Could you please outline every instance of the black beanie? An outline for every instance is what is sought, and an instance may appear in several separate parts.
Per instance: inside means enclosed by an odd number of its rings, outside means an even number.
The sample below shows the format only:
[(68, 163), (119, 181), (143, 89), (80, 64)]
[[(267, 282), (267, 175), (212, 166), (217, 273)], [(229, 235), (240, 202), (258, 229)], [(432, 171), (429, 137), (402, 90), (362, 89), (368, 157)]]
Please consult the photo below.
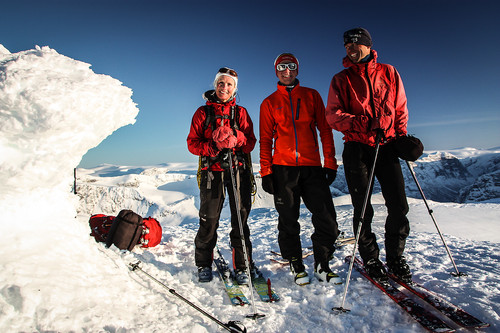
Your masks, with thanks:
[(343, 36), (344, 40), (344, 45), (348, 44), (349, 43), (355, 43), (360, 45), (364, 45), (370, 47), (372, 46), (372, 41), (370, 33), (365, 29), (360, 27), (345, 31)]

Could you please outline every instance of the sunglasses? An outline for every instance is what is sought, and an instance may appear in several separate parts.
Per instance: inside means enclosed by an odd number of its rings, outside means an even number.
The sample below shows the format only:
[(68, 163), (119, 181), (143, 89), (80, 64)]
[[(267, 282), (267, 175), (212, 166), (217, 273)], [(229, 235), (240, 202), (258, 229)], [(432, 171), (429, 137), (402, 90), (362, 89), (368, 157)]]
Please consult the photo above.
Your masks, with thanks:
[(218, 73), (227, 74), (228, 74), (234, 77), (238, 77), (237, 73), (232, 69), (225, 67), (218, 69)]
[(297, 64), (295, 63), (281, 63), (276, 66), (276, 69), (279, 71), (284, 71), (288, 68), (290, 70), (296, 70), (297, 68)]

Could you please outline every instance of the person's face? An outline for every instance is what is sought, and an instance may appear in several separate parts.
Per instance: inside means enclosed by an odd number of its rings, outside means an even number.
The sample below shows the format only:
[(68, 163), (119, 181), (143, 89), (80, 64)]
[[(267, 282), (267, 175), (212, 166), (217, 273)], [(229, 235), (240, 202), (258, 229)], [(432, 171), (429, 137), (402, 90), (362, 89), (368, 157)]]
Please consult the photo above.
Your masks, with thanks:
[(286, 68), (285, 70), (277, 72), (277, 75), (281, 83), (285, 85), (290, 85), (294, 83), (297, 75), (298, 73), (297, 69), (293, 70)]
[(233, 79), (225, 75), (222, 75), (218, 80), (216, 88), (216, 94), (219, 100), (223, 102), (225, 102), (229, 100), (233, 95), (235, 91), (235, 83)]
[(364, 45), (360, 45), (355, 43), (349, 43), (345, 45), (346, 52), (348, 57), (353, 63), (357, 63), (359, 62), (368, 55), (370, 54), (370, 47)]

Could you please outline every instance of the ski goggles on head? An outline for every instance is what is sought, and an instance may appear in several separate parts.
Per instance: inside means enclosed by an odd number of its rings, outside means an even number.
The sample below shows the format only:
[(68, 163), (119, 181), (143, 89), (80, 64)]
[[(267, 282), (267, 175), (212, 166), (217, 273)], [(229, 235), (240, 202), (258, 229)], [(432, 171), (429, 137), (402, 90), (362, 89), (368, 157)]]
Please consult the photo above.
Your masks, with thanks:
[(228, 74), (229, 75), (237, 78), (238, 76), (235, 70), (225, 67), (218, 69), (218, 73), (224, 74)]
[(277, 71), (285, 71), (286, 69), (293, 70), (297, 70), (297, 64), (295, 63), (281, 63), (277, 65), (276, 66)]

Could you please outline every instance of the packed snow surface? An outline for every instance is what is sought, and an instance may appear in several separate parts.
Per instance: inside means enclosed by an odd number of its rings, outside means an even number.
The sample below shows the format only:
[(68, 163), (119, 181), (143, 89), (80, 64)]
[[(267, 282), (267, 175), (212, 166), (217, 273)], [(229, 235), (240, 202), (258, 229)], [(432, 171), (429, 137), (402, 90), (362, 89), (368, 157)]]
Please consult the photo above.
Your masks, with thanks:
[[(0, 237), (0, 332), (223, 332), (219, 326), (140, 273), (129, 270), (129, 264), (141, 261), (141, 268), (223, 322), (241, 320), (249, 332), (425, 332), (422, 328), (380, 291), (354, 271), (351, 279), (345, 305), (351, 312), (337, 315), (330, 308), (340, 306), (345, 285), (332, 286), (313, 279), (311, 284), (303, 287), (296, 286), (288, 269), (271, 262), (271, 250), (277, 251), (277, 216), (271, 197), (259, 188), (249, 219), (255, 261), (281, 298), (280, 302), (268, 304), (256, 300), (254, 306), (232, 306), (217, 276), (211, 283), (197, 283), (193, 241), (198, 225), (199, 198), (196, 177), (197, 164), (169, 163), (153, 166), (123, 166), (105, 165), (94, 168), (77, 170), (77, 195), (73, 193), (73, 170), (84, 154), (119, 127), (133, 123), (138, 111), (131, 98), (132, 92), (110, 76), (94, 74), (88, 65), (66, 57), (47, 47), (12, 54), (0, 47), (0, 215), (2, 219)], [(416, 197), (409, 199), (412, 231), (408, 239), (406, 253), (416, 280), (491, 325), (485, 332), (500, 332), (500, 227), (500, 206), (498, 202), (457, 203), (429, 201), (435, 216), (459, 270), (468, 273), (467, 277), (456, 278), (450, 275), (454, 269), (423, 201)], [(153, 216), (159, 220), (163, 228), (162, 242), (154, 248), (144, 249), (137, 247), (131, 252), (96, 243), (89, 233), (88, 218), (95, 213), (116, 214), (122, 209), (131, 209), (144, 216)], [(336, 195), (334, 199), (340, 230), (350, 237), (352, 212), (349, 195)], [(375, 210), (373, 229), (378, 236), (384, 260), (383, 242), (385, 209), (380, 193), (372, 197)], [(229, 260), (229, 211), (226, 202), (221, 219), (218, 245)], [(352, 245), (346, 245), (336, 251), (330, 267), (345, 279), (348, 267), (343, 258), (352, 253)], [(310, 236), (313, 232), (309, 212), (302, 206), (300, 219), (303, 248), (311, 245)], [(261, 320), (246, 319), (255, 311), (266, 315)], [(308, 270), (312, 276), (312, 256), (304, 260)], [(462, 151), (467, 157), (475, 154), (470, 151)]]

